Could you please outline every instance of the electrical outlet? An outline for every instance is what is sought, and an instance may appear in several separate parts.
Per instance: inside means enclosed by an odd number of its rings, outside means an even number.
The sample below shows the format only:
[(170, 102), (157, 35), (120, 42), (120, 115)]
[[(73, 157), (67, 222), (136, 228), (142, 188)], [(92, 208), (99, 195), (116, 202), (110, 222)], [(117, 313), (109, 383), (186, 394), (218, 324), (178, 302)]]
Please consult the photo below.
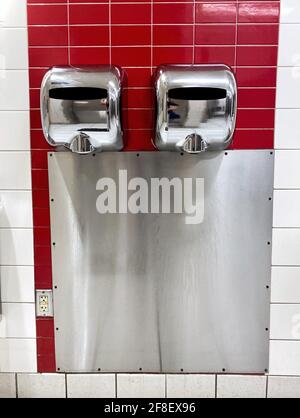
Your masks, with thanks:
[(36, 313), (37, 317), (52, 317), (53, 315), (53, 305), (52, 290), (37, 290), (36, 293)]

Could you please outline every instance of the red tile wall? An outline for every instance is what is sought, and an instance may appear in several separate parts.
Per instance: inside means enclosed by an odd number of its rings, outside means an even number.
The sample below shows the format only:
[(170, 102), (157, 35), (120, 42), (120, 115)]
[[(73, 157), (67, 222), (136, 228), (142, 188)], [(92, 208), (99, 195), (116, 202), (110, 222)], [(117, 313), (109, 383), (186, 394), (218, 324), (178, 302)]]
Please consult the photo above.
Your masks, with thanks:
[[(28, 0), (28, 18), (31, 120), (32, 175), (33, 191), (35, 252), (35, 272), (36, 288), (52, 288), (50, 227), (47, 161), (47, 153), (51, 148), (43, 138), (39, 112), (39, 90), (42, 77), (51, 65), (67, 65), (115, 64), (125, 68), (129, 82), (125, 91), (124, 128), (127, 150), (152, 150), (153, 103), (151, 75), (156, 65), (164, 63), (224, 63), (232, 67), (236, 75), (238, 86), (238, 108), (237, 127), (231, 148), (242, 149), (273, 148), (274, 119), (278, 34), (280, 1), (256, 0), (215, 0), (197, 1), (186, 0), (176, 1), (160, 0), (127, 2), (123, 0)], [(37, 333), (38, 339), (38, 366), (40, 372), (55, 371), (54, 326), (52, 319), (38, 319)]]

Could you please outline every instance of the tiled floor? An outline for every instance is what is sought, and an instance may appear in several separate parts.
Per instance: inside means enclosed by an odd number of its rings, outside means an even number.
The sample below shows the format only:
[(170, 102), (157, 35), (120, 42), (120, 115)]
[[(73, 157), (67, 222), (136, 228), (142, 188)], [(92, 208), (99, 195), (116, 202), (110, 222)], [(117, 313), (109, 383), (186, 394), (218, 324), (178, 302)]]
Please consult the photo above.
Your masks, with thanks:
[(49, 398), (78, 398), (82, 397), (95, 398), (214, 398), (242, 398), (289, 397), (300, 398), (300, 377), (233, 375), (203, 375), (191, 374), (187, 375), (139, 374), (71, 374), (67, 375), (61, 374), (0, 374), (0, 397), (36, 398), (40, 397)]

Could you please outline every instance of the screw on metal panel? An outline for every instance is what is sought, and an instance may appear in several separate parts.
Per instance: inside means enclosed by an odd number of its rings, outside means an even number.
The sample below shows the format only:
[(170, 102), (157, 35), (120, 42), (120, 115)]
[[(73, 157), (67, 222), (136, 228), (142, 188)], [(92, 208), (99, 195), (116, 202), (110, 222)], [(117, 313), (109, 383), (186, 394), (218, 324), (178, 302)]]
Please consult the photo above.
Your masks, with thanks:
[(182, 156), (185, 154), (182, 152), (179, 154)]
[(54, 286), (54, 289), (57, 289), (57, 286)]
[(268, 369), (264, 369), (265, 373), (268, 373)]
[(54, 246), (57, 244), (54, 242), (51, 244)]
[(59, 328), (56, 328), (56, 331), (59, 331)]
[(179, 370), (182, 372), (185, 370), (182, 368)]
[(138, 153), (135, 155), (138, 157), (141, 155)]
[(266, 288), (269, 289), (269, 285), (267, 285)]
[(269, 201), (273, 200), (271, 199), (273, 198), (269, 197)]
[(228, 152), (225, 152), (225, 155), (228, 155)]
[(54, 155), (52, 153), (48, 155), (51, 157)]
[(271, 155), (274, 153), (271, 151), (270, 154)]
[(98, 368), (98, 371), (101, 371), (101, 368)]
[(222, 372), (226, 372), (226, 369), (224, 368), (223, 367)]
[(60, 368), (57, 368), (58, 371), (60, 371)]
[(91, 155), (94, 157), (97, 155), (95, 153)]
[(139, 367), (139, 371), (142, 371), (144, 369), (140, 368)]
[(264, 329), (267, 331), (270, 329), (266, 328)]
[(269, 240), (267, 243), (267, 245), (270, 245), (271, 244)]
[(51, 202), (54, 202), (54, 198), (51, 198)]

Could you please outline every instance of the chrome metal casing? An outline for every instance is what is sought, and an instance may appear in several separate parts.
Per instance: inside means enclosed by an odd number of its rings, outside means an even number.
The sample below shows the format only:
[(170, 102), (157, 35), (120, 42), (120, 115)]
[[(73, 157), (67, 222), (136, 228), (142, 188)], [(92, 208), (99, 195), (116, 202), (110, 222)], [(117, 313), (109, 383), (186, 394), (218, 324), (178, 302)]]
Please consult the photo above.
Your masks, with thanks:
[(219, 65), (174, 65), (160, 66), (155, 75), (156, 105), (156, 130), (155, 141), (158, 149), (164, 151), (183, 151), (187, 153), (199, 153), (205, 151), (216, 151), (225, 149), (230, 145), (235, 128), (237, 101), (237, 88), (235, 78), (230, 68), (221, 64)]
[(41, 113), (43, 132), (48, 143), (53, 146), (63, 146), (76, 153), (83, 154), (100, 151), (117, 151), (123, 148), (123, 139), (121, 121), (121, 89), (124, 76), (122, 70), (114, 66), (76, 67), (54, 67), (48, 71), (42, 82), (41, 91)]

